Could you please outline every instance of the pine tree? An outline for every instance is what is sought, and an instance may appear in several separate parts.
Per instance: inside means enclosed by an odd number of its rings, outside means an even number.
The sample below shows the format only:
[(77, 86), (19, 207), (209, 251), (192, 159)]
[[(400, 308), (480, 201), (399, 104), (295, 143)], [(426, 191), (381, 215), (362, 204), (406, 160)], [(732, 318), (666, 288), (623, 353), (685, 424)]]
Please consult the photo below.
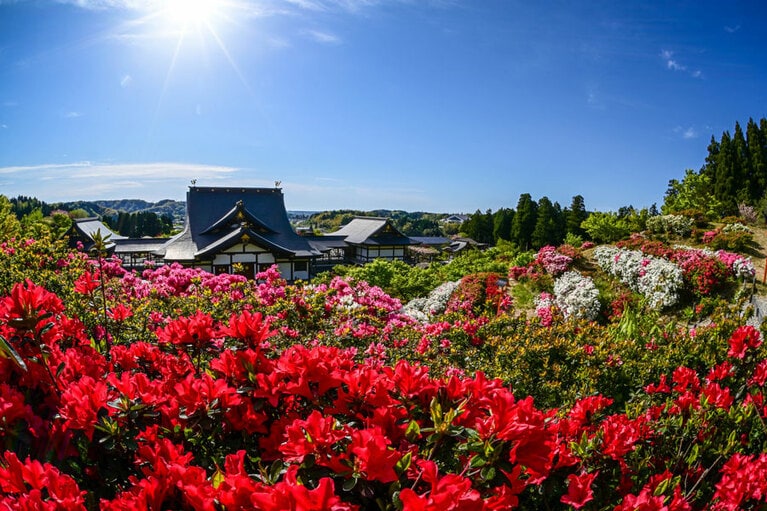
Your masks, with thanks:
[[(749, 119), (746, 132), (748, 152), (748, 162), (750, 170), (749, 197), (751, 204), (757, 204), (765, 194), (767, 187), (767, 141), (765, 137), (767, 133), (763, 132), (753, 120)], [(762, 119), (763, 122), (767, 122), (767, 120)]]
[(531, 246), (532, 233), (535, 228), (537, 217), (537, 203), (533, 201), (530, 194), (526, 193), (520, 195), (514, 217), (512, 222), (511, 237), (511, 241), (516, 243), (522, 250), (529, 250)]
[(507, 208), (500, 208), (493, 216), (493, 234), (494, 242), (496, 243), (501, 239), (508, 241), (511, 241), (511, 228), (514, 215), (514, 210)]
[(536, 222), (531, 237), (531, 244), (535, 250), (547, 245), (557, 245), (557, 235), (556, 214), (555, 209), (549, 198), (545, 196), (538, 200), (538, 206)]
[(737, 213), (737, 200), (736, 196), (738, 187), (738, 183), (736, 180), (736, 164), (732, 139), (728, 131), (724, 131), (719, 146), (719, 151), (716, 157), (714, 171), (713, 186), (714, 196), (724, 205), (724, 213), (727, 215)]
[(493, 216), (490, 210), (483, 214), (480, 210), (477, 210), (469, 219), (462, 224), (461, 231), (470, 238), (482, 243), (493, 243)]
[(577, 195), (572, 198), (570, 208), (566, 210), (566, 232), (574, 234), (582, 237), (586, 235), (585, 231), (581, 227), (582, 222), (587, 218), (588, 214), (586, 210), (584, 198), (580, 195)]
[(738, 122), (736, 122), (732, 143), (732, 152), (733, 162), (732, 173), (734, 181), (736, 208), (737, 212), (737, 204), (749, 202), (750, 192), (750, 184), (753, 177), (749, 164), (747, 143), (742, 129)]

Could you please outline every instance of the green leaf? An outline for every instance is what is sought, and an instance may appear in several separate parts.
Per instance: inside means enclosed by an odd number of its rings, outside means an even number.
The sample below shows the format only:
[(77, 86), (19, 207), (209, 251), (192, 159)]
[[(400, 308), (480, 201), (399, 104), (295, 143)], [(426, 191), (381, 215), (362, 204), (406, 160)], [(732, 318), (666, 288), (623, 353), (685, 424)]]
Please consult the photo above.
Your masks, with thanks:
[(344, 491), (349, 491), (353, 490), (359, 480), (355, 477), (349, 479), (345, 480), (342, 486)]
[(420, 435), (421, 431), (419, 424), (415, 420), (411, 420), (406, 430), (405, 435), (408, 441), (413, 442), (417, 440)]
[(214, 488), (216, 489), (219, 487), (221, 483), (225, 481), (225, 474), (219, 469), (217, 469), (215, 473), (214, 473), (211, 481)]
[(1, 334), (0, 337), (0, 355), (8, 357), (12, 359), (19, 368), (26, 372), (28, 369), (23, 359), (15, 350), (6, 340)]
[(472, 468), (477, 468), (486, 465), (487, 461), (487, 460), (484, 456), (480, 455), (476, 455), (471, 459), (470, 466)]
[(495, 478), (496, 474), (496, 469), (492, 466), (486, 466), (480, 471), (480, 475), (483, 480), (488, 481), (489, 481)]
[(412, 458), (412, 453), (408, 452), (395, 464), (394, 469), (397, 474), (400, 475), (404, 474), (409, 468), (411, 464)]

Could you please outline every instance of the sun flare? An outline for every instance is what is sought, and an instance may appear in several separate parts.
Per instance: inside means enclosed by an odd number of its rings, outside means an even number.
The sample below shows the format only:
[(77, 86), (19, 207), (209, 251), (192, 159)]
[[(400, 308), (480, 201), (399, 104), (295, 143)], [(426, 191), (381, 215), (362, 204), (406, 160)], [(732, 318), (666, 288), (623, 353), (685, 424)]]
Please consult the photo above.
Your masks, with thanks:
[(165, 5), (163, 11), (165, 17), (170, 24), (178, 28), (185, 29), (191, 26), (210, 25), (217, 13), (218, 3), (214, 0), (165, 0)]

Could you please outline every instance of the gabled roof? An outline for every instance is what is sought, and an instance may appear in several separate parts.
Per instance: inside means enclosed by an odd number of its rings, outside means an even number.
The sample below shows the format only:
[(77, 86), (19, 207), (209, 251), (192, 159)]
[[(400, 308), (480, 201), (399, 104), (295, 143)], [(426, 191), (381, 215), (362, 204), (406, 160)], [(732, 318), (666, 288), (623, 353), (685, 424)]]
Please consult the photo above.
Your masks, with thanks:
[(392, 223), (389, 219), (380, 217), (355, 217), (347, 224), (341, 227), (338, 231), (327, 234), (330, 236), (336, 236), (343, 237), (347, 244), (362, 245), (407, 245), (411, 244), (411, 240), (394, 227)]
[(193, 261), (197, 259), (206, 259), (218, 252), (242, 242), (250, 242), (272, 252), (291, 257), (315, 257), (321, 255), (306, 240), (295, 233), (288, 219), (282, 192), (280, 188), (192, 187), (187, 191), (187, 216), (185, 228), (180, 234), (170, 239), (157, 253), (170, 261)]
[(244, 202), (240, 199), (231, 210), (227, 212), (218, 220), (214, 224), (203, 230), (202, 234), (208, 234), (228, 230), (234, 224), (246, 224), (255, 227), (255, 229), (272, 233), (275, 231), (267, 226), (244, 206)]
[(99, 232), (103, 239), (108, 236), (104, 249), (111, 250), (115, 248), (115, 244), (120, 240), (125, 240), (129, 238), (113, 232), (100, 220), (96, 217), (88, 217), (90, 218), (75, 219), (67, 234), (70, 240), (70, 246), (74, 247), (76, 242), (79, 241), (83, 243), (83, 250), (90, 251), (93, 247), (95, 234)]
[(82, 236), (87, 238), (93, 241), (95, 233), (100, 232), (101, 236), (104, 237), (108, 235), (110, 236), (109, 240), (128, 239), (125, 237), (113, 232), (100, 220), (96, 217), (91, 217), (89, 218), (75, 219), (72, 226), (75, 231)]

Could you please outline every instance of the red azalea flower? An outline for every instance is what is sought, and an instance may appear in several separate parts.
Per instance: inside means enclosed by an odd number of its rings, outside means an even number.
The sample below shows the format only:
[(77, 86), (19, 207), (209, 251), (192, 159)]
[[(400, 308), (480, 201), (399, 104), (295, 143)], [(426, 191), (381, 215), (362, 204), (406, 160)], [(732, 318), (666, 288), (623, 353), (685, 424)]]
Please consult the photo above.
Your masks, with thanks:
[(74, 282), (74, 289), (76, 293), (87, 295), (91, 294), (100, 284), (100, 275), (97, 269), (95, 272), (86, 271)]
[(65, 427), (74, 430), (82, 430), (88, 439), (92, 438), (97, 420), (98, 411), (102, 408), (106, 408), (108, 399), (108, 390), (105, 383), (96, 381), (88, 376), (83, 376), (79, 381), (71, 383), (62, 394), (59, 414), (65, 421)]
[(64, 306), (61, 300), (54, 294), (41, 287), (36, 285), (28, 279), (23, 283), (18, 283), (13, 286), (10, 296), (0, 299), (0, 320), (15, 328), (27, 330), (32, 330), (43, 316), (63, 313)]
[(389, 448), (388, 441), (379, 428), (371, 428), (362, 430), (353, 430), (352, 435), (352, 441), (349, 449), (354, 455), (355, 472), (365, 475), (367, 480), (375, 480), (385, 483), (394, 482), (398, 477), (393, 469), (402, 456), (400, 452)]
[(228, 327), (221, 327), (221, 334), (246, 342), (248, 346), (255, 348), (259, 347), (264, 341), (275, 334), (274, 332), (269, 329), (270, 325), (268, 320), (265, 320), (263, 316), (260, 312), (252, 313), (248, 311), (243, 311), (240, 315), (235, 314), (231, 316)]
[(121, 322), (130, 317), (133, 316), (132, 310), (128, 307), (121, 303), (111, 308), (108, 312), (109, 317), (117, 322)]
[(207, 347), (216, 336), (216, 331), (212, 317), (198, 310), (194, 315), (187, 317), (182, 317), (172, 321), (166, 326), (157, 330), (158, 341), (165, 344), (184, 345), (190, 345), (199, 349)]
[(297, 467), (293, 466), (288, 469), (285, 480), (272, 486), (263, 485), (251, 494), (251, 501), (255, 508), (264, 511), (283, 511), (287, 510), (302, 511), (356, 511), (358, 507), (344, 502), (336, 495), (332, 478), (322, 478), (315, 489), (310, 489), (297, 482)]
[(746, 325), (737, 328), (728, 341), (730, 347), (727, 355), (732, 358), (743, 359), (745, 356), (748, 349), (756, 349), (761, 345), (762, 341), (760, 332), (754, 326)]
[(594, 496), (591, 486), (599, 471), (592, 473), (584, 473), (579, 475), (571, 474), (568, 477), (568, 493), (560, 498), (560, 502), (570, 505), (577, 509), (584, 507), (587, 502), (593, 500)]

